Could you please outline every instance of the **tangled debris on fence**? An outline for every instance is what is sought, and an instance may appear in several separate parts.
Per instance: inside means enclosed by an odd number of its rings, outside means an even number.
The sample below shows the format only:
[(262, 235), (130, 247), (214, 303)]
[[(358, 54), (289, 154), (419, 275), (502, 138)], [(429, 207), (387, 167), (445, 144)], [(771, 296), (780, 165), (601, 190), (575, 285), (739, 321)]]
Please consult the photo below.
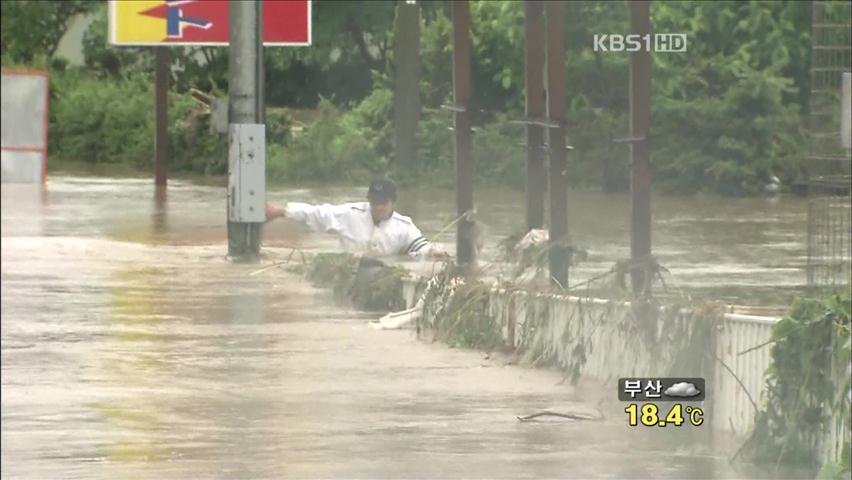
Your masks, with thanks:
[[(772, 364), (766, 374), (768, 390), (766, 405), (757, 415), (753, 433), (737, 454), (743, 453), (750, 458), (775, 463), (776, 469), (787, 463), (806, 464), (816, 468), (823, 463), (821, 478), (849, 478), (851, 449), (850, 443), (850, 405), (852, 401), (851, 369), (852, 341), (850, 334), (850, 295), (834, 295), (824, 299), (804, 299), (795, 303), (790, 312), (774, 328), (772, 342)], [(839, 461), (824, 461), (818, 457), (818, 447), (824, 441), (839, 441)], [(823, 436), (826, 431), (843, 432), (845, 428), (845, 435), (826, 440)]]
[(433, 333), (432, 341), (440, 340), (450, 345), (471, 348), (479, 348), (489, 350), (501, 343), (500, 330), (494, 319), (489, 313), (489, 294), (491, 287), (483, 282), (459, 275), (459, 271), (453, 266), (447, 266), (429, 281), (424, 292), (424, 311), (417, 323), (417, 333), (422, 336), (428, 331)]
[[(690, 308), (684, 304), (662, 305), (652, 297), (628, 297), (626, 292), (619, 298), (608, 300), (572, 297), (545, 292), (524, 290), (509, 283), (490, 283), (469, 275), (457, 266), (448, 264), (432, 278), (420, 281), (415, 298), (423, 298), (423, 312), (416, 319), (415, 327), (418, 337), (460, 347), (486, 350), (515, 349), (522, 363), (533, 366), (557, 367), (569, 381), (576, 382), (584, 371), (590, 369), (594, 372), (608, 370), (602, 365), (587, 365), (594, 351), (608, 352), (608, 363), (623, 366), (624, 372), (667, 372), (674, 376), (681, 375), (711, 377), (713, 371), (716, 327), (721, 315), (721, 306), (709, 304)], [(406, 309), (402, 286), (408, 274), (404, 269), (348, 254), (321, 254), (314, 258), (308, 270), (308, 277), (312, 282), (331, 288), (337, 297), (352, 301), (359, 309), (395, 311)]]

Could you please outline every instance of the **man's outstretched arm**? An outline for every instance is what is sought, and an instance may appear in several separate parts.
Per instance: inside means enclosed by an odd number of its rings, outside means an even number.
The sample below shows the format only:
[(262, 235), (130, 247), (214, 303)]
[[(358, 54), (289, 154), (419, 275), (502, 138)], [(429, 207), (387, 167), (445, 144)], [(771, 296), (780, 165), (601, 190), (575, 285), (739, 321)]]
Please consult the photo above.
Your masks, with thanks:
[(328, 204), (318, 205), (296, 202), (288, 202), (285, 206), (281, 207), (267, 203), (266, 208), (267, 222), (278, 218), (285, 217), (297, 221), (306, 225), (313, 230), (324, 232), (340, 232), (342, 228), (341, 223), (341, 217), (345, 215), (350, 208), (345, 205), (332, 205)]

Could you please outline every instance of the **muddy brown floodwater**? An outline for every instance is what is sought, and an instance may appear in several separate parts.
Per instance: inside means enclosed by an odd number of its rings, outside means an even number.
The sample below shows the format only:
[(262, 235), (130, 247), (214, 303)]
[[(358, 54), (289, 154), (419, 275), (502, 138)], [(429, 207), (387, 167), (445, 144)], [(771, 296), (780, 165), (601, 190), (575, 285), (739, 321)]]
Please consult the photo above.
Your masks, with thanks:
[[(558, 373), (510, 366), (501, 358), (419, 341), (408, 331), (375, 331), (366, 325), (376, 315), (349, 310), (295, 276), (278, 269), (250, 276), (259, 266), (229, 263), (225, 258), (224, 189), (172, 182), (167, 199), (157, 205), (149, 180), (52, 178), (45, 193), (20, 185), (2, 185), (2, 478), (175, 478), (777, 478), (779, 474), (751, 464), (730, 465), (727, 459), (738, 444), (732, 439), (695, 428), (629, 428), (613, 386), (584, 381), (576, 387), (563, 384)], [(794, 200), (750, 200), (710, 206), (697, 215), (664, 203), (656, 237), (662, 254), (687, 289), (728, 279), (729, 290), (748, 297), (748, 285), (794, 291), (801, 283), (803, 206)], [(575, 222), (595, 224), (577, 237), (595, 247), (586, 275), (603, 268), (606, 258), (625, 249), (622, 198), (589, 193), (577, 195), (599, 208), (597, 215), (581, 210)], [(333, 250), (336, 241), (282, 224), (267, 227), (264, 262), (286, 255), (292, 245)], [(431, 235), (452, 219), (451, 195), (435, 202), (416, 191), (403, 204)], [(517, 194), (485, 194), (483, 202), (493, 201), (484, 218), (495, 236), (510, 231), (518, 220)], [(269, 198), (333, 201), (361, 197), (361, 189), (272, 191)], [(601, 422), (550, 419), (521, 423), (515, 417), (546, 410), (595, 413), (598, 407), (607, 417)]]

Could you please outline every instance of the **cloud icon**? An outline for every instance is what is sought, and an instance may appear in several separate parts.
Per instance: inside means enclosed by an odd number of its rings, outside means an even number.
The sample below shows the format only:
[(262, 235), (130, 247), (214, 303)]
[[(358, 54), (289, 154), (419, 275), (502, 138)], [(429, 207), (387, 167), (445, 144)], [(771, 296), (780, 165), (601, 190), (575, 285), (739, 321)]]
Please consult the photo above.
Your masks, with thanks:
[(676, 383), (664, 391), (664, 395), (675, 397), (693, 397), (699, 395), (701, 392), (696, 388), (694, 384), (686, 382), (679, 382), (681, 383)]

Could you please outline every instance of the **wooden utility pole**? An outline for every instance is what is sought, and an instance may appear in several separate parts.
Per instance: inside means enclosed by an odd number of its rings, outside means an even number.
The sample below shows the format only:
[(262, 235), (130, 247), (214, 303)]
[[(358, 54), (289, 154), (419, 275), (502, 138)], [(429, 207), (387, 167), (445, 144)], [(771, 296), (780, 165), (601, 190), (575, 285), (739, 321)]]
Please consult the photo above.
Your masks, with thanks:
[(548, 141), (550, 149), (549, 164), (550, 221), (549, 238), (550, 242), (549, 261), (551, 280), (559, 288), (568, 288), (568, 277), (569, 255), (565, 245), (568, 236), (567, 215), (567, 172), (565, 130), (565, 42), (564, 37), (565, 3), (552, 1), (545, 3), (545, 13), (547, 30), (546, 39), (547, 85), (547, 100), (548, 120), (553, 125), (549, 128)]
[(397, 5), (395, 56), (396, 75), (394, 101), (394, 121), (396, 159), (396, 163), (410, 172), (420, 171), (420, 164), (416, 157), (416, 133), (420, 115), (419, 81), (420, 77), (420, 7), (418, 3), (411, 4), (399, 1)]
[(526, 222), (527, 230), (542, 228), (544, 224), (544, 207), (547, 188), (547, 177), (544, 152), (544, 131), (542, 126), (533, 122), (533, 120), (542, 120), (545, 114), (544, 67), (544, 33), (545, 27), (543, 2), (539, 0), (526, 0), (524, 4), (525, 10), (525, 76), (526, 96), (525, 100), (527, 161), (526, 168)]
[[(630, 144), (631, 172), (631, 258), (633, 265), (631, 276), (634, 293), (642, 292), (646, 287), (648, 261), (651, 253), (651, 200), (650, 143), (649, 139), (651, 116), (651, 62), (650, 53), (646, 48), (630, 53), (630, 136), (632, 140)], [(636, 0), (629, 3), (631, 17), (631, 33), (641, 35), (643, 39), (650, 31), (650, 2), (646, 0)]]
[(168, 94), (170, 79), (170, 51), (168, 46), (154, 46), (155, 56), (155, 158), (154, 167), (155, 185), (158, 189), (166, 187), (168, 174), (168, 151), (169, 147), (168, 130)]
[[(465, 0), (451, 2), (453, 30), (453, 73), (454, 105), (452, 109), (455, 113), (454, 131), (455, 137), (456, 189), (457, 212), (460, 216), (473, 211), (473, 179), (474, 167), (473, 163), (469, 96), (470, 98), (470, 21), (469, 2)], [(470, 265), (475, 261), (476, 253), (474, 243), (474, 224), (471, 217), (466, 216), (457, 223), (457, 236), (456, 249), (457, 261), (462, 265)]]

